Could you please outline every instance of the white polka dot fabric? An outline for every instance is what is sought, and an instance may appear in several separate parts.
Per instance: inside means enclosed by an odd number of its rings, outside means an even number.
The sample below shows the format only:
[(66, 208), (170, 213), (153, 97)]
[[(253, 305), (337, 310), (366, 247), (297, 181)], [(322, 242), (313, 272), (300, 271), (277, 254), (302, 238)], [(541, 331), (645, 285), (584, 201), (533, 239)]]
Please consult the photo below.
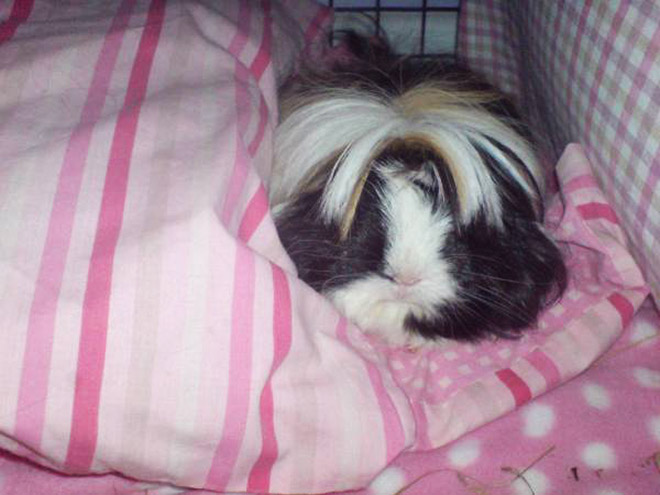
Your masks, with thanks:
[(451, 465), (457, 468), (464, 468), (477, 462), (481, 454), (479, 440), (472, 438), (470, 438), (457, 443), (450, 448), (448, 452), (448, 458), (450, 465)]
[(530, 438), (539, 438), (549, 435), (555, 424), (555, 413), (553, 408), (541, 402), (537, 403), (534, 403), (525, 409), (524, 418), (525, 420), (524, 435)]
[(408, 484), (406, 474), (400, 467), (389, 467), (379, 474), (370, 484), (368, 490), (371, 495), (395, 495)]

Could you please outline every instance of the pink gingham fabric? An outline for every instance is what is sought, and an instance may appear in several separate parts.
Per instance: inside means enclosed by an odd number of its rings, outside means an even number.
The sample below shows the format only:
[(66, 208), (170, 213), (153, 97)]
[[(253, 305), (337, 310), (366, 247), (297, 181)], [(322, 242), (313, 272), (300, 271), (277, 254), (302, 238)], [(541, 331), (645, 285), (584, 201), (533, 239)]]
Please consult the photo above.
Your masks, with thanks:
[(516, 97), (534, 125), (534, 129), (555, 159), (569, 141), (582, 143), (593, 166), (597, 177), (629, 237), (633, 253), (647, 276), (656, 300), (660, 298), (660, 4), (654, 0), (570, 1), (553, 1), (463, 0), (459, 25), (458, 55), (473, 68)]
[(564, 300), (543, 315), (537, 328), (520, 341), (450, 346), (413, 352), (379, 346), (341, 318), (326, 301), (299, 281), (277, 238), (266, 198), (274, 126), (277, 121), (276, 82), (293, 65), (297, 53), (320, 38), (330, 12), (310, 2), (240, 2), (125, 0), (95, 4), (18, 0), (0, 6), (0, 341), (0, 449), (0, 493), (165, 493), (197, 488), (215, 492), (318, 493), (365, 487), (402, 452), (423, 452), (444, 445), (576, 376), (606, 351), (623, 331), (647, 294), (646, 282), (628, 252), (618, 219), (600, 191), (581, 148), (570, 146), (559, 167), (562, 190), (549, 209), (548, 226), (562, 243), (572, 273)]

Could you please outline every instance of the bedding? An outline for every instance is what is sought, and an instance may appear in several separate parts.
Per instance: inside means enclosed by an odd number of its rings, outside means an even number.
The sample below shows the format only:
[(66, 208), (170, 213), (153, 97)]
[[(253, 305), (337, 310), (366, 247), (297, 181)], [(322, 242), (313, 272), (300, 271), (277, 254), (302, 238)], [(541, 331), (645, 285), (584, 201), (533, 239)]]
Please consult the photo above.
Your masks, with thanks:
[[(561, 387), (445, 447), (431, 451), (403, 454), (374, 479), (369, 488), (353, 492), (357, 495), (431, 495), (440, 494), (463, 495), (533, 495), (565, 494), (578, 495), (656, 495), (659, 475), (657, 455), (660, 432), (660, 414), (657, 407), (658, 381), (648, 377), (660, 376), (657, 357), (660, 350), (660, 323), (656, 310), (645, 304), (614, 348), (603, 357), (594, 368)], [(186, 490), (160, 484), (135, 481), (116, 475), (74, 477), (55, 473), (5, 455), (0, 457), (0, 469), (4, 484), (3, 495), (61, 495), (81, 494), (112, 495), (145, 494), (170, 495), (179, 494), (208, 495), (212, 492)]]
[[(393, 493), (422, 473), (436, 471), (462, 469), (469, 466), (464, 453), (446, 467), (463, 435), (497, 418), (511, 422), (537, 403), (525, 403), (573, 378), (603, 356), (629, 324), (648, 293), (644, 277), (628, 252), (618, 217), (605, 198), (579, 145), (569, 147), (558, 165), (560, 192), (552, 199), (546, 224), (562, 244), (572, 274), (563, 301), (543, 314), (536, 329), (521, 340), (410, 351), (385, 348), (342, 319), (324, 299), (300, 282), (276, 235), (266, 199), (274, 125), (277, 121), (276, 86), (303, 49), (323, 55), (322, 36), (332, 13), (311, 2), (285, 1), (237, 2), (134, 0), (64, 5), (43, 0), (15, 0), (0, 7), (0, 156), (0, 446), (0, 493), (164, 493), (200, 489), (216, 492), (317, 493), (356, 489), (374, 493)], [(644, 364), (633, 378), (655, 393), (658, 371)], [(509, 463), (518, 465), (537, 449), (529, 444)], [(423, 490), (430, 476), (409, 490)]]
[[(648, 302), (613, 346), (596, 360), (591, 369), (562, 386), (441, 448), (431, 450), (419, 449), (401, 454), (362, 489), (349, 492), (359, 495), (420, 495), (442, 493), (461, 495), (480, 493), (496, 495), (569, 493), (574, 494), (654, 494), (660, 475), (657, 453), (660, 440), (660, 412), (657, 399), (660, 388), (660, 369), (657, 358), (660, 347), (660, 317)], [(166, 484), (132, 480), (116, 473), (99, 476), (69, 476), (43, 469), (6, 453), (0, 456), (0, 486), (2, 495), (92, 493), (100, 495), (131, 494), (211, 494), (206, 490), (191, 490)], [(472, 349), (462, 358), (447, 351), (441, 357), (428, 352), (424, 355), (400, 355), (390, 362), (403, 387), (429, 395), (424, 387), (435, 381), (445, 385), (449, 380), (446, 376), (438, 380), (435, 376), (443, 361), (456, 362), (459, 371), (470, 365), (488, 369), (490, 357)], [(602, 200), (581, 149), (572, 145), (562, 159), (559, 171), (577, 171), (568, 182), (566, 212), (577, 222), (562, 223), (564, 232), (584, 231), (578, 205), (570, 206), (574, 197)], [(593, 217), (588, 221), (604, 228), (596, 238), (607, 239), (609, 233), (618, 236), (616, 226), (604, 217)], [(482, 385), (472, 399), (488, 409), (490, 400), (504, 400)], [(589, 328), (608, 331), (607, 320), (593, 312), (589, 317)], [(588, 270), (597, 273), (599, 264), (584, 264), (583, 282), (589, 280)], [(536, 366), (551, 378), (549, 360), (543, 367), (536, 352)], [(571, 299), (589, 297), (589, 293), (571, 292)], [(457, 422), (466, 411), (462, 410), (451, 415)], [(537, 372), (536, 382), (544, 380), (542, 371)], [(602, 258), (602, 252), (594, 250), (595, 259)], [(563, 185), (568, 177), (561, 175)], [(588, 291), (599, 290), (594, 285)]]

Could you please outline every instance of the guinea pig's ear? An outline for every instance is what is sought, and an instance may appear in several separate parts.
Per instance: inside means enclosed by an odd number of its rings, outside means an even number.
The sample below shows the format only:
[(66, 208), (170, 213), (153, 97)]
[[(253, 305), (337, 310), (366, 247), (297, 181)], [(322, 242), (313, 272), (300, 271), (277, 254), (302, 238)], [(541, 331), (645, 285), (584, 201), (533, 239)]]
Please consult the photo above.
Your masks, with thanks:
[(397, 60), (397, 57), (387, 40), (382, 36), (364, 36), (359, 34), (353, 30), (334, 31), (333, 35), (349, 52), (355, 58), (368, 64), (378, 66), (382, 66)]

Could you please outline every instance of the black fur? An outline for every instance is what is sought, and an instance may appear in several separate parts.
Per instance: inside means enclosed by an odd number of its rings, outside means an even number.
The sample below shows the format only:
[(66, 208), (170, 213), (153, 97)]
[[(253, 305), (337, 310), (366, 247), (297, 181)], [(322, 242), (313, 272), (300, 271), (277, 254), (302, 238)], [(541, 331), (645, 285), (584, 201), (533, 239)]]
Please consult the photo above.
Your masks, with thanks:
[(326, 292), (340, 285), (344, 285), (369, 273), (382, 273), (386, 239), (386, 228), (384, 219), (378, 208), (379, 200), (377, 192), (381, 185), (381, 180), (375, 172), (368, 176), (361, 200), (358, 205), (352, 228), (347, 239), (341, 240), (338, 226), (334, 224), (328, 225), (318, 219), (322, 191), (316, 191), (304, 194), (291, 204), (286, 209), (277, 219), (278, 231), (282, 242), (297, 268), (299, 277), (319, 292)]
[(473, 341), (492, 336), (510, 338), (518, 336), (521, 331), (533, 324), (542, 308), (561, 294), (566, 285), (566, 274), (560, 251), (541, 231), (533, 221), (517, 215), (504, 221), (504, 229), (495, 229), (479, 217), (466, 228), (451, 232), (441, 255), (451, 263), (453, 276), (459, 282), (458, 300), (439, 306), (434, 319), (421, 320), (411, 316), (406, 321), (406, 329), (431, 339), (441, 337), (464, 341)]
[[(492, 336), (512, 338), (533, 323), (541, 309), (563, 291), (566, 283), (566, 274), (560, 251), (539, 229), (530, 200), (510, 181), (505, 188), (506, 211), (516, 212), (505, 218), (503, 228), (496, 228), (479, 215), (465, 227), (451, 231), (439, 256), (450, 262), (452, 275), (458, 284), (458, 300), (438, 306), (435, 318), (422, 320), (411, 316), (406, 320), (406, 330), (429, 339), (446, 338), (462, 341), (473, 341)], [(305, 194), (292, 203), (278, 219), (278, 228), (282, 242), (298, 269), (299, 276), (319, 292), (326, 292), (372, 273), (387, 277), (383, 263), (388, 231), (377, 192), (381, 181), (376, 166), (368, 178), (348, 238), (340, 240), (338, 226), (325, 224), (318, 219), (321, 191)], [(397, 157), (403, 160), (402, 150), (397, 150)], [(449, 202), (443, 208), (456, 208)]]

